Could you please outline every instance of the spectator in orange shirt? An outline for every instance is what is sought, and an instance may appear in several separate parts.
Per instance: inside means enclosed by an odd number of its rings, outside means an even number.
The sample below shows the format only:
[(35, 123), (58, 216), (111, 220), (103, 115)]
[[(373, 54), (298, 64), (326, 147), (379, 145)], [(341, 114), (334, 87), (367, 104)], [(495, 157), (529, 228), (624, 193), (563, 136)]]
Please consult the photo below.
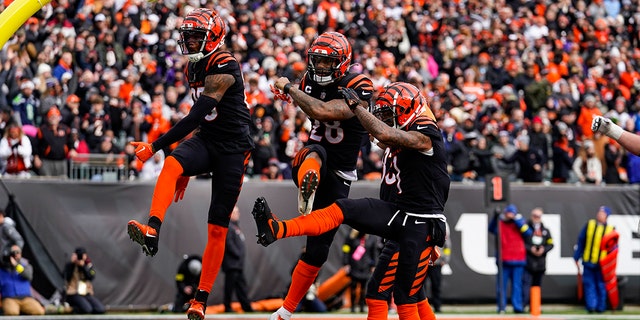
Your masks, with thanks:
[(591, 122), (595, 116), (602, 116), (602, 113), (598, 107), (596, 97), (590, 94), (586, 94), (584, 98), (577, 121), (578, 126), (583, 140), (589, 139), (589, 140), (593, 138), (593, 133), (591, 130)]
[(338, 26), (338, 20), (343, 13), (337, 0), (323, 0), (318, 4), (317, 13), (319, 24), (322, 30), (318, 30), (318, 34), (326, 29), (336, 30)]
[(157, 102), (152, 103), (151, 112), (149, 115), (145, 116), (145, 121), (149, 126), (147, 133), (147, 142), (151, 143), (155, 141), (169, 130), (171, 126), (170, 122), (162, 116), (162, 105)]
[(254, 73), (248, 76), (248, 88), (246, 91), (246, 100), (249, 106), (249, 107), (253, 108), (257, 105), (268, 105), (272, 104), (272, 103), (264, 91), (260, 90), (259, 85), (259, 75)]

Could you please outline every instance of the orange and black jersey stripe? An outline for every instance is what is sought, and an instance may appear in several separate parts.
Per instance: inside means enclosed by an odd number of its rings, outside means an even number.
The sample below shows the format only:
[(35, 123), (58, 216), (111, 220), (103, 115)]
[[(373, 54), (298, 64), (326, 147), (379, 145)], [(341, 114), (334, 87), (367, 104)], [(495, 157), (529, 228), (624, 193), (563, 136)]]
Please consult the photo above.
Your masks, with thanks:
[(380, 199), (396, 203), (401, 210), (414, 213), (443, 213), (445, 204), (447, 200), (450, 186), (450, 180), (447, 170), (446, 153), (443, 138), (441, 132), (431, 117), (423, 115), (415, 120), (409, 127), (409, 131), (417, 131), (430, 137), (432, 142), (432, 153), (426, 154), (413, 149), (389, 148), (385, 149), (383, 176), (380, 191)]
[[(324, 147), (328, 155), (327, 168), (333, 170), (351, 171), (355, 169), (358, 156), (361, 147), (367, 136), (367, 132), (355, 116), (351, 118), (343, 121), (322, 122), (312, 119), (312, 130), (307, 144), (319, 144)], [(349, 74), (349, 73), (334, 83), (324, 86), (318, 84), (310, 78), (307, 74), (301, 82), (300, 87), (305, 93), (317, 99), (324, 101), (330, 101), (336, 99), (343, 99), (339, 92), (339, 87), (346, 87), (354, 89), (362, 99), (371, 103), (374, 90), (372, 81), (366, 76), (359, 74)]]
[(200, 121), (198, 135), (214, 144), (224, 152), (238, 152), (253, 148), (253, 142), (250, 136), (250, 126), (251, 120), (248, 106), (245, 99), (244, 81), (239, 63), (231, 53), (226, 51), (216, 51), (208, 57), (194, 63), (188, 62), (185, 72), (190, 88), (194, 104), (204, 89), (205, 78), (210, 75), (223, 74), (231, 74), (235, 79), (235, 83), (229, 87), (215, 108), (210, 110), (208, 114)]

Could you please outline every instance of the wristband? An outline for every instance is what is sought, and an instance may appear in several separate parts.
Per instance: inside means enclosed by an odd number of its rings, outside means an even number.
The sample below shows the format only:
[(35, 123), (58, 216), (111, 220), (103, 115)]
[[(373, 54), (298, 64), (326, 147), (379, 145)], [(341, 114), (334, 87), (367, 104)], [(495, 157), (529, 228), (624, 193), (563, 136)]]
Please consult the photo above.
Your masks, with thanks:
[(20, 264), (19, 263), (16, 267), (16, 271), (19, 273), (21, 273), (25, 270), (24, 266), (23, 266)]
[(286, 94), (290, 94), (289, 93), (291, 89), (292, 85), (291, 83), (286, 83), (288, 84), (285, 84), (282, 91)]
[(609, 131), (607, 135), (617, 141), (620, 137), (624, 131), (621, 127), (613, 123), (612, 122)]

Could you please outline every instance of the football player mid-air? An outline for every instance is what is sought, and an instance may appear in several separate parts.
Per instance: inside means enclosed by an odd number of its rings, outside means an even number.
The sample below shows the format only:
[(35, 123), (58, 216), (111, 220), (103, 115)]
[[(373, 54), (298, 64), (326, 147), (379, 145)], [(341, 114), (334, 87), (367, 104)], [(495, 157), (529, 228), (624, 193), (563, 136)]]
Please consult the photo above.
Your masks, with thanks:
[(220, 268), (223, 257), (230, 216), (238, 198), (250, 153), (254, 146), (250, 134), (250, 115), (245, 99), (244, 83), (239, 63), (230, 52), (221, 49), (225, 41), (226, 25), (218, 13), (210, 9), (200, 8), (192, 11), (185, 17), (179, 29), (181, 37), (179, 44), (183, 54), (189, 58), (186, 74), (194, 103), (189, 113), (165, 134), (151, 144), (144, 142), (134, 142), (136, 156), (143, 162), (152, 157), (154, 153), (182, 139), (196, 129), (192, 137), (180, 143), (166, 159), (156, 183), (147, 224), (132, 220), (128, 222), (128, 234), (133, 241), (141, 245), (144, 253), (153, 257), (158, 251), (158, 243), (161, 226), (167, 209), (173, 200), (178, 201), (182, 199), (190, 176), (212, 173), (211, 199), (207, 222), (207, 241), (202, 258), (202, 270), (199, 284), (187, 313), (189, 320), (204, 320), (207, 299)]

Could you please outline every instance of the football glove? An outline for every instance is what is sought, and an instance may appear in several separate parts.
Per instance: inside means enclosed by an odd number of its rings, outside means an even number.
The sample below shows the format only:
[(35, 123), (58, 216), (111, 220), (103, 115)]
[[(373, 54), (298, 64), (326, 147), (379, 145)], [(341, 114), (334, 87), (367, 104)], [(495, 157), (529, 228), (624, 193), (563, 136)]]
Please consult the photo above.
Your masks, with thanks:
[(274, 100), (281, 100), (290, 103), (292, 101), (290, 96), (282, 91), (282, 90), (276, 88), (272, 85), (270, 85), (271, 92), (274, 94)]
[(135, 152), (136, 156), (141, 162), (145, 162), (149, 159), (155, 154), (155, 150), (153, 150), (153, 146), (151, 144), (144, 142), (131, 142), (131, 143), (135, 148)]
[(174, 202), (178, 203), (177, 202), (183, 199), (190, 177), (186, 176), (181, 176), (177, 179), (176, 184), (175, 195)]
[(342, 87), (338, 89), (340, 93), (343, 97), (345, 101), (348, 106), (352, 111), (359, 105), (361, 101), (358, 95), (354, 89), (345, 87)]
[(594, 133), (599, 132), (613, 139), (618, 140), (622, 134), (624, 130), (619, 126), (614, 123), (609, 119), (601, 116), (595, 116), (592, 121), (591, 128)]

